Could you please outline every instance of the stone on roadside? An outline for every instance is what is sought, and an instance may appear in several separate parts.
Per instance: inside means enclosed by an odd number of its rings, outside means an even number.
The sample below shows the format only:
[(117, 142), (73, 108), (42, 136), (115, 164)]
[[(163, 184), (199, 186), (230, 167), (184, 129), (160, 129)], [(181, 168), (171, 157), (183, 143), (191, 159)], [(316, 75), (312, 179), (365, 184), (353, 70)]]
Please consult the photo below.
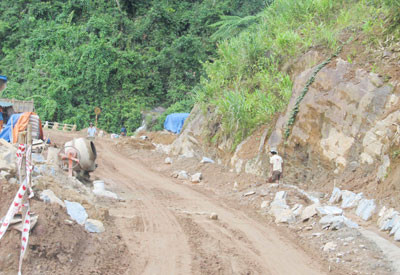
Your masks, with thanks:
[(40, 199), (44, 201), (46, 203), (57, 204), (65, 208), (66, 207), (65, 203), (56, 196), (52, 190), (47, 189), (43, 191), (42, 191), (40, 195)]
[(214, 160), (211, 159), (206, 157), (203, 157), (201, 161), (201, 163), (214, 163)]
[(329, 242), (325, 244), (323, 248), (323, 251), (326, 252), (334, 251), (336, 249), (337, 245), (335, 242)]
[(397, 216), (398, 218), (398, 214), (400, 214), (392, 208), (391, 208), (379, 214), (381, 214), (381, 215), (378, 220), (377, 223), (381, 231), (386, 231), (392, 229), (394, 225), (394, 221)]
[(341, 215), (343, 212), (344, 211), (340, 208), (333, 206), (321, 206), (316, 208), (317, 211), (320, 216), (331, 215)]
[(165, 164), (172, 164), (172, 159), (170, 157), (166, 157), (164, 161)]
[(317, 213), (316, 208), (320, 205), (318, 204), (313, 204), (304, 208), (304, 210), (302, 211), (300, 219), (303, 221), (305, 221), (316, 215), (317, 215)]
[(256, 192), (254, 191), (250, 191), (243, 194), (243, 196), (246, 196), (244, 197), (249, 196), (256, 194)]
[(356, 207), (360, 200), (362, 199), (363, 195), (364, 194), (360, 193), (356, 194), (352, 192), (347, 190), (343, 190), (342, 193), (342, 202), (341, 206), (343, 209), (348, 208)]
[(356, 211), (356, 215), (360, 217), (364, 220), (366, 221), (369, 220), (375, 211), (376, 209), (376, 205), (374, 200), (372, 199), (370, 200), (366, 199), (362, 199), (359, 203)]
[(303, 205), (299, 204), (295, 204), (291, 210), (295, 217), (297, 217), (301, 215), (303, 210)]
[(105, 229), (103, 224), (101, 221), (92, 219), (87, 219), (85, 223), (85, 230), (91, 233), (101, 233), (105, 231)]
[(67, 200), (64, 200), (65, 205), (67, 209), (67, 212), (72, 219), (78, 223), (78, 224), (83, 225), (88, 217), (88, 215), (86, 212), (85, 208), (79, 203), (75, 202), (71, 202)]
[(350, 228), (358, 228), (358, 224), (357, 224), (344, 216), (343, 215), (339, 216), (329, 215), (325, 215), (327, 216), (322, 217), (319, 222), (324, 228), (328, 227), (333, 230), (337, 230), (346, 226)]
[(93, 192), (96, 196), (105, 197), (118, 200), (118, 195), (110, 191), (98, 189), (94, 189)]
[(179, 171), (175, 171), (171, 173), (171, 177), (176, 178), (178, 177), (179, 173)]
[(389, 234), (390, 236), (395, 234), (397, 231), (398, 230), (400, 229), (400, 216), (398, 215), (396, 215), (393, 220), (393, 226)]
[(17, 179), (15, 178), (11, 178), (7, 181), (11, 184), (17, 184)]
[(394, 236), (394, 240), (396, 241), (400, 241), (400, 229), (399, 229), (395, 232)]
[(260, 207), (262, 208), (260, 209), (264, 209), (268, 207), (269, 203), (269, 201), (264, 201), (262, 202)]
[(182, 170), (183, 171), (179, 171), (178, 174), (177, 178), (181, 180), (185, 180), (189, 179), (189, 174), (188, 176), (187, 172)]
[(194, 183), (199, 183), (202, 179), (202, 173), (198, 172), (200, 173), (195, 173), (195, 174), (191, 176), (191, 182)]
[(284, 208), (280, 207), (276, 205), (270, 207), (269, 213), (275, 217), (275, 223), (292, 223), (296, 221), (296, 220), (295, 216), (291, 210), (292, 209)]
[(211, 220), (218, 220), (218, 216), (217, 213), (211, 213), (209, 217)]

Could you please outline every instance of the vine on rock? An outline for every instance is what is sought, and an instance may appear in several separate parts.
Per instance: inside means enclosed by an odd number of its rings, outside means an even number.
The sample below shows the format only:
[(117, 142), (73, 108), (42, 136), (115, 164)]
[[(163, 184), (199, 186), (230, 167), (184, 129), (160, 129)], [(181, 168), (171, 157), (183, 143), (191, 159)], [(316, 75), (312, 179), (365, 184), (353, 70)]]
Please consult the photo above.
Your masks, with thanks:
[(299, 109), (300, 104), (304, 97), (307, 93), (309, 89), (309, 88), (313, 83), (315, 80), (315, 78), (319, 71), (332, 61), (332, 59), (338, 56), (338, 55), (341, 51), (343, 47), (343, 45), (341, 45), (332, 56), (316, 67), (316, 68), (309, 79), (308, 80), (300, 95), (297, 99), (294, 107), (291, 112), (289, 119), (286, 126), (285, 133), (285, 139), (287, 140), (290, 135), (293, 124), (294, 125)]

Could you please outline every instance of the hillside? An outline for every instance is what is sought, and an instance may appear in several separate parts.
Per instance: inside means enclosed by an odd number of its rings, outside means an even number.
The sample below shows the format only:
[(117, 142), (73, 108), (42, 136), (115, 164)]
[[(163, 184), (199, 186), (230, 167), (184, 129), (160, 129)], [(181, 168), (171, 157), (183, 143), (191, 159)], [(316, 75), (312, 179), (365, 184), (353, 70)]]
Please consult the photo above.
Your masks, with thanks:
[(124, 123), (130, 132), (139, 127), (142, 120), (141, 112), (159, 106), (169, 107), (174, 104), (173, 110), (189, 111), (193, 104), (192, 89), (198, 84), (203, 71), (201, 63), (206, 61), (215, 55), (215, 43), (210, 37), (215, 29), (211, 25), (219, 20), (220, 15), (245, 16), (260, 12), (266, 6), (263, 0), (246, 1), (244, 5), (239, 1), (232, 0), (216, 1), (148, 1), (136, 2), (127, 0), (107, 1), (88, 1), (84, 0), (62, 1), (31, 1), (0, 1), (0, 73), (8, 76), (9, 80), (8, 88), (3, 95), (20, 99), (34, 99), (38, 113), (45, 120), (77, 124), (79, 128), (86, 127), (94, 117), (93, 107), (100, 107), (103, 113), (99, 118), (99, 126), (108, 131), (118, 131)]

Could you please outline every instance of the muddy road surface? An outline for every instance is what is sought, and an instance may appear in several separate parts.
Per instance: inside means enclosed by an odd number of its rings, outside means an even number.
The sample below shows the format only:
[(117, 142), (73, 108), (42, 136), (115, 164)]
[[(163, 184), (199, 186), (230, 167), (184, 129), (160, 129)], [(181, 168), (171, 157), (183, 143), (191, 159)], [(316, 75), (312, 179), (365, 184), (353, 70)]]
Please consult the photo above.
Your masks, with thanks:
[[(324, 274), (327, 270), (319, 260), (309, 255), (293, 243), (274, 227), (250, 217), (236, 208), (229, 207), (223, 198), (213, 193), (199, 192), (189, 184), (183, 183), (156, 171), (148, 162), (144, 163), (138, 158), (130, 158), (114, 146), (110, 140), (98, 139), (96, 143), (98, 154), (98, 167), (92, 176), (104, 180), (107, 188), (119, 195), (124, 201), (108, 202), (110, 215), (120, 231), (120, 236), (128, 247), (131, 259), (130, 265), (125, 274), (287, 274)], [(218, 219), (210, 219), (210, 213), (217, 213)]]

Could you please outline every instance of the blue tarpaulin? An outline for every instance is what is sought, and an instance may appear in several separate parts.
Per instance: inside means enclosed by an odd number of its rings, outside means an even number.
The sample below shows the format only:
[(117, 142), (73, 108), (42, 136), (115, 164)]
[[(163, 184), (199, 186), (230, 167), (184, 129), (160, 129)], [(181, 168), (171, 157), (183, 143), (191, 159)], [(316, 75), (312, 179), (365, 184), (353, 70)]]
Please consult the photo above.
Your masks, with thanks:
[(0, 75), (0, 81), (5, 82), (7, 82), (7, 77), (2, 75)]
[[(18, 121), (22, 113), (18, 114), (13, 114), (8, 120), (7, 125), (4, 126), (0, 134), (0, 138), (1, 138), (9, 142), (11, 141), (12, 131), (12, 130)], [(11, 123), (12, 121), (13, 125), (11, 127)]]
[(174, 113), (167, 116), (164, 123), (164, 128), (169, 131), (179, 134), (184, 124), (185, 120), (189, 115), (189, 113)]

